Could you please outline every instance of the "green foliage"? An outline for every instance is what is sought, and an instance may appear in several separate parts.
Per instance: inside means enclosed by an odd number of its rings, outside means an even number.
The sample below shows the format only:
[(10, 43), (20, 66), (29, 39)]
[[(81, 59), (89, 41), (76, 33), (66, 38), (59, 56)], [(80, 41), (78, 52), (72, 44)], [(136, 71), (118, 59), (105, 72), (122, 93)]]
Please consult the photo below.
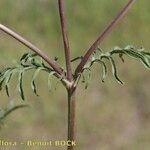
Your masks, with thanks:
[(11, 67), (7, 68), (0, 72), (0, 89), (1, 91), (4, 87), (8, 96), (10, 95), (9, 92), (9, 84), (12, 76), (16, 73), (18, 73), (18, 84), (17, 88), (19, 92), (22, 99), (23, 100), (25, 100), (24, 92), (23, 87), (23, 77), (25, 73), (26, 72), (31, 70), (35, 70), (35, 71), (32, 77), (31, 83), (31, 87), (33, 91), (37, 96), (37, 87), (35, 81), (40, 71), (44, 71), (48, 73), (48, 86), (50, 89), (50, 78), (51, 76), (57, 74), (52, 69), (46, 66), (41, 58), (42, 57), (38, 57), (37, 54), (33, 53), (25, 53), (21, 58), (19, 62), (15, 67)]
[[(148, 69), (150, 69), (150, 53), (145, 51), (143, 48), (137, 49), (132, 46), (128, 46), (124, 48), (115, 47), (109, 52), (103, 53), (101, 49), (98, 48), (95, 52), (91, 57), (88, 62), (84, 67), (83, 71), (75, 81), (74, 85), (75, 87), (82, 76), (82, 82), (85, 83), (85, 88), (87, 88), (89, 84), (91, 76), (91, 72), (92, 66), (96, 63), (100, 64), (102, 68), (102, 73), (101, 78), (102, 82), (104, 82), (108, 72), (108, 68), (105, 61), (106, 60), (111, 63), (110, 64), (112, 69), (112, 74), (116, 80), (119, 84), (124, 84), (124, 82), (119, 78), (118, 74), (118, 70), (114, 59), (114, 55), (118, 55), (120, 59), (124, 62), (124, 60), (123, 56), (126, 55), (139, 61)], [(23, 85), (23, 77), (25, 73), (26, 72), (30, 70), (34, 70), (34, 71), (31, 82), (31, 88), (34, 93), (38, 96), (37, 90), (36, 79), (40, 71), (44, 71), (48, 73), (48, 88), (50, 91), (52, 87), (51, 82), (51, 77), (56, 75), (56, 72), (52, 69), (45, 65), (41, 57), (34, 53), (25, 53), (21, 58), (18, 64), (14, 67), (10, 67), (3, 70), (0, 74), (0, 90), (5, 89), (8, 96), (10, 95), (9, 92), (9, 84), (13, 75), (18, 72), (18, 84), (17, 88), (19, 92), (22, 99), (23, 100), (25, 100)], [(61, 77), (57, 77), (59, 82), (63, 80), (63, 78)], [(81, 59), (83, 58), (81, 57), (77, 58), (76, 58), (72, 61), (75, 61), (80, 58)]]
[[(112, 69), (112, 73), (114, 77), (119, 84), (124, 84), (124, 83), (118, 76), (118, 72), (116, 64), (113, 56), (116, 55), (118, 55), (120, 59), (124, 62), (123, 56), (125, 55), (130, 57), (139, 61), (148, 69), (150, 69), (150, 53), (145, 51), (145, 49), (143, 48), (138, 49), (132, 46), (128, 46), (124, 48), (117, 47), (113, 48), (110, 52), (103, 53), (101, 49), (98, 48), (95, 52), (91, 57), (87, 64), (85, 66), (82, 75), (82, 80), (85, 84), (85, 88), (87, 88), (91, 72), (91, 69), (94, 64), (97, 63), (101, 65), (103, 70), (102, 73), (102, 82), (104, 82), (107, 75), (108, 70), (107, 67), (105, 60), (108, 60), (110, 63)], [(85, 76), (85, 71), (89, 73), (86, 75)], [(87, 77), (88, 75), (88, 79)]]

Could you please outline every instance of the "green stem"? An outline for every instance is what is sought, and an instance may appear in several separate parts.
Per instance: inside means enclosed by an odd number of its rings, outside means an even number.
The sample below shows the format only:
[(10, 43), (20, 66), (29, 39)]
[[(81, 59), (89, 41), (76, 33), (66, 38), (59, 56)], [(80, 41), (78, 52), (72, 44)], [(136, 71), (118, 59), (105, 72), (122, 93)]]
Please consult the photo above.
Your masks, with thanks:
[[(72, 88), (68, 90), (68, 141), (72, 141), (73, 143), (75, 140), (75, 120), (76, 116), (75, 118), (76, 101), (75, 97), (76, 93), (76, 88)], [(68, 145), (67, 150), (74, 150), (74, 146), (72, 145), (73, 146), (69, 146)]]

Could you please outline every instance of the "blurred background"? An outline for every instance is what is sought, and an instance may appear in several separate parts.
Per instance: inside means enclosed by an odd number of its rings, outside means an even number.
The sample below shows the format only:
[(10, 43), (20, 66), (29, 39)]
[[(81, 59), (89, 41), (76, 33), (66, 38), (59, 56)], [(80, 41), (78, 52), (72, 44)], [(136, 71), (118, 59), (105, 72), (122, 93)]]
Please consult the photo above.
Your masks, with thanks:
[[(92, 77), (89, 88), (85, 91), (83, 83), (78, 87), (77, 102), (77, 149), (88, 150), (149, 150), (150, 144), (150, 94), (149, 90), (150, 80), (150, 72), (143, 67), (138, 61), (125, 58), (125, 63), (122, 63), (116, 56), (116, 62), (119, 69), (119, 76), (123, 79), (126, 84), (124, 86), (118, 85), (116, 81), (111, 77), (111, 71), (104, 84), (100, 78), (100, 69), (97, 65), (93, 70)], [(29, 104), (30, 108), (17, 110), (7, 117), (3, 125), (0, 130), (0, 139), (13, 140), (26, 140), (30, 139), (37, 140), (57, 140), (61, 139), (65, 140), (67, 137), (67, 107), (66, 92), (63, 86), (60, 84), (55, 85), (55, 79), (51, 93), (47, 88), (47, 74), (41, 73), (37, 79), (39, 97), (36, 97), (31, 90), (30, 84), (32, 73), (25, 75), (24, 84), (26, 101), (22, 102), (20, 98), (15, 91), (16, 84), (14, 79), (12, 86), (11, 94), (14, 96), (9, 100), (4, 91), (0, 92), (0, 106), (5, 107), (10, 100), (17, 104)], [(37, 46), (47, 52), (51, 58), (58, 56), (58, 62), (64, 66), (64, 56), (57, 4), (57, 0), (0, 0), (0, 23), (4, 24), (22, 35)], [(127, 2), (127, 0), (76, 0), (66, 0), (66, 8), (68, 23), (71, 52), (71, 58), (83, 55), (85, 52), (108, 23)], [(150, 0), (142, 0), (136, 2), (132, 9), (120, 24), (114, 30), (101, 46), (104, 51), (108, 51), (115, 46), (125, 47), (127, 45), (133, 45), (137, 47), (143, 46), (148, 52), (150, 47), (149, 36), (150, 38), (150, 17), (149, 13), (150, 7)], [(0, 69), (13, 65), (21, 57), (23, 53), (31, 51), (0, 31)], [(35, 150), (66, 149), (62, 147), (58, 148), (36, 147)], [(22, 145), (13, 149), (24, 150), (29, 149)]]

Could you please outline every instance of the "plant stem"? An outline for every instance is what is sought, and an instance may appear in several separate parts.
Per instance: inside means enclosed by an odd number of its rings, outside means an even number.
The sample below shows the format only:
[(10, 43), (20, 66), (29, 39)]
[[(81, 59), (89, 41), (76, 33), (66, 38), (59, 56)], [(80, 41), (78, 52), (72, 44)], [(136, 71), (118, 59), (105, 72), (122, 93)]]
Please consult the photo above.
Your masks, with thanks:
[(58, 0), (59, 10), (60, 19), (62, 32), (64, 46), (65, 54), (66, 67), (67, 73), (67, 79), (70, 81), (74, 80), (73, 79), (71, 66), (70, 53), (69, 40), (67, 30), (67, 24), (66, 20), (65, 11), (64, 0)]
[(133, 4), (136, 0), (129, 0), (127, 4), (119, 13), (109, 24), (105, 29), (96, 40), (93, 44), (88, 50), (81, 61), (79, 65), (78, 65), (76, 70), (75, 71), (75, 76), (77, 77), (79, 73), (81, 73), (85, 64), (86, 64), (88, 60), (94, 51), (95, 51), (99, 44), (101, 44), (103, 41), (114, 28), (121, 20), (127, 13)]
[[(76, 114), (75, 116), (76, 110), (75, 112), (76, 108), (76, 98), (75, 100), (76, 96), (76, 88), (72, 88), (68, 90), (68, 140), (71, 141), (75, 141), (75, 120), (76, 116), (75, 118)], [(67, 150), (74, 150), (74, 146), (68, 146)]]
[(34, 45), (25, 39), (21, 36), (5, 26), (1, 24), (0, 25), (0, 30), (1, 30), (15, 39), (24, 45), (29, 48), (43, 58), (54, 70), (55, 71), (56, 71), (59, 75), (64, 76), (64, 72), (62, 68), (55, 62), (51, 59), (50, 59), (46, 53), (44, 53), (44, 51), (38, 48)]

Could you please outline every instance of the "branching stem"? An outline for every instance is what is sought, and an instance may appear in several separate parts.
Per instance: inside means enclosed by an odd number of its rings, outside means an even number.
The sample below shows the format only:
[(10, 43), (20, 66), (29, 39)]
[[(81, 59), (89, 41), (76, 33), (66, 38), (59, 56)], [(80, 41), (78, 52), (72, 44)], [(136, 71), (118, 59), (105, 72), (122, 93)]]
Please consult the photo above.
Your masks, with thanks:
[(75, 71), (75, 76), (77, 77), (79, 73), (81, 73), (84, 67), (84, 66), (87, 62), (92, 54), (96, 49), (103, 41), (114, 28), (121, 20), (127, 13), (131, 7), (132, 5), (136, 0), (129, 0), (129, 2), (127, 4), (121, 11), (113, 20), (100, 35), (97, 39), (92, 45), (86, 53)]
[[(83, 71), (86, 64), (93, 53), (97, 48), (103, 41), (114, 28), (126, 14), (128, 12), (132, 5), (136, 0), (129, 0), (127, 4), (113, 20), (105, 29), (99, 36), (89, 49), (87, 50), (86, 54), (82, 57), (78, 57), (72, 60), (70, 58), (70, 51), (68, 35), (67, 30), (67, 25), (65, 13), (65, 3), (64, 5), (65, 0), (58, 0), (59, 11), (61, 26), (63, 40), (65, 56), (66, 66), (66, 71), (67, 69), (66, 75), (64, 70), (53, 60), (49, 58), (47, 54), (42, 50), (38, 48), (34, 45), (25, 39), (21, 36), (5, 26), (1, 24), (0, 25), (0, 30), (1, 30), (15, 39), (36, 53), (41, 57), (49, 64), (51, 68), (53, 68), (56, 73), (56, 75), (54, 72), (54, 76), (60, 78), (62, 82), (65, 86), (67, 90), (68, 94), (68, 140), (71, 141), (75, 141), (75, 118), (76, 111), (75, 113), (76, 107), (76, 96), (75, 98), (76, 92), (76, 87), (80, 76)], [(111, 56), (103, 55), (102, 57), (101, 55), (101, 59), (97, 60), (95, 59), (90, 65), (92, 66), (93, 63), (98, 61), (98, 62), (102, 64), (104, 69), (103, 78), (103, 82), (106, 75), (107, 71), (105, 64), (102, 60), (102, 58), (111, 58), (110, 59), (113, 69), (113, 73), (117, 81), (121, 82), (118, 77), (116, 69), (115, 64)], [(130, 56), (134, 56), (135, 58), (139, 58), (149, 69), (149, 65), (147, 61), (147, 57), (143, 58), (143, 54), (141, 57), (141, 54), (133, 52), (131, 53), (130, 51)], [(72, 74), (72, 71), (71, 62), (78, 60), (78, 59), (82, 59), (80, 63), (77, 67), (75, 71), (75, 75)], [(17, 106), (8, 111), (5, 115), (5, 117), (13, 111), (21, 107), (27, 107), (23, 105), (24, 106)], [(74, 150), (74, 146), (68, 146), (67, 149), (70, 150)], [(116, 50), (115, 52), (112, 52), (109, 54), (118, 53)], [(126, 52), (124, 51), (119, 53), (123, 54)], [(73, 83), (73, 81), (74, 80), (77, 82)], [(34, 85), (33, 86), (35, 89)]]
[(25, 39), (21, 36), (5, 26), (1, 24), (0, 25), (0, 30), (1, 30), (15, 39), (20, 42), (24, 45), (29, 48), (43, 58), (54, 70), (55, 71), (60, 75), (62, 76), (64, 73), (63, 69), (55, 62), (49, 58), (47, 54), (43, 52), (45, 51), (41, 50)]

